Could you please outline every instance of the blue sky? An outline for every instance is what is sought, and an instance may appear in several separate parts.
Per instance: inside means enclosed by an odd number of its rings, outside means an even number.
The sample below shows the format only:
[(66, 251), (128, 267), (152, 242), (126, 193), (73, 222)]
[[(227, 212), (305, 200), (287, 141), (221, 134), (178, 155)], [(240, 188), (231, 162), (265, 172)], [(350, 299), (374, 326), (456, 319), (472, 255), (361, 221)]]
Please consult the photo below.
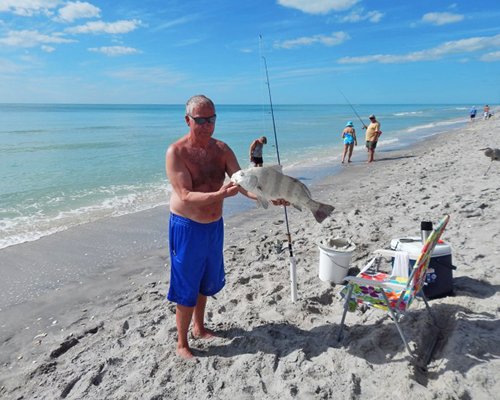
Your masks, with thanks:
[(117, 0), (110, 1), (17, 0), (0, 0), (0, 102), (41, 103), (131, 103), (180, 104), (193, 94), (205, 93), (219, 104), (260, 104), (266, 100), (262, 56), (267, 58), (273, 101), (277, 104), (320, 104), (343, 103), (342, 90), (352, 103), (500, 103), (500, 4), (499, 0), (465, 1), (418, 0), (413, 1), (375, 0)]

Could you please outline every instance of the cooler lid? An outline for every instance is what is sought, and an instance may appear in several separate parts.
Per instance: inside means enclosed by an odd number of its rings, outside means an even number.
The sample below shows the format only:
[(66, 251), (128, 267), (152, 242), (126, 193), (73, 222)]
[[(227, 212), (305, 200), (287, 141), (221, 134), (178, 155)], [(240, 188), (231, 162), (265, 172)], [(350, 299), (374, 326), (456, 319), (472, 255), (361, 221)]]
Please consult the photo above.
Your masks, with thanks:
[[(410, 259), (415, 260), (417, 259), (421, 252), (422, 248), (421, 237), (405, 237), (403, 238), (395, 238), (391, 240), (390, 248), (393, 250), (402, 251), (408, 252)], [(438, 243), (433, 250), (432, 257), (436, 257), (447, 256), (452, 254), (452, 250), (450, 245), (445, 242), (441, 243)]]

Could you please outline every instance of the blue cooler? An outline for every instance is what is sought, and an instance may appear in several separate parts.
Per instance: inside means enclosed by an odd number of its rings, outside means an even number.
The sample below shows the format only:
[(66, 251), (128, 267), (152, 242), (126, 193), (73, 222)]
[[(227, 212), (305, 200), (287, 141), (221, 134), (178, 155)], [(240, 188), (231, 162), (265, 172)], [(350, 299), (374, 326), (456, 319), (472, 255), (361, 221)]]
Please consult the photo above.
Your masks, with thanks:
[[(457, 268), (452, 265), (452, 250), (450, 245), (443, 242), (436, 245), (433, 251), (429, 265), (423, 290), (426, 297), (430, 299), (442, 297), (453, 294), (453, 270)], [(414, 237), (408, 237), (404, 238), (391, 239), (391, 250), (406, 251), (409, 255), (411, 269), (421, 252), (423, 246), (420, 238)]]

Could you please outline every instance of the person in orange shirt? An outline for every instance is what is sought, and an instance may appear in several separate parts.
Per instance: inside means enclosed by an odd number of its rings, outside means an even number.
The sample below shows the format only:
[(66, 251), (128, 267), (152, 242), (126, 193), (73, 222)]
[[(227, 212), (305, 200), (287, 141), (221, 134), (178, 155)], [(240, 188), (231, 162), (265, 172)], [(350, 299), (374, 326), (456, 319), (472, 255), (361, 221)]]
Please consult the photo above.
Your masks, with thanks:
[(366, 145), (368, 153), (368, 163), (374, 162), (374, 155), (378, 140), (378, 139), (382, 133), (380, 129), (380, 122), (377, 121), (375, 115), (369, 115), (370, 123), (367, 127), (363, 127), (363, 129), (366, 129)]

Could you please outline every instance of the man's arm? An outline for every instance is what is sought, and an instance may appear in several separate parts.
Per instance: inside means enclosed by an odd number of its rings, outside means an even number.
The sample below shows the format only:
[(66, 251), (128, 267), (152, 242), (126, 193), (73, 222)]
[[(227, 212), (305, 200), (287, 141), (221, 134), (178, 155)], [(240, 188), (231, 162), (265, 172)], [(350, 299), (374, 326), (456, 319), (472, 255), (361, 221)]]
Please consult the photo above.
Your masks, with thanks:
[(238, 193), (238, 187), (231, 183), (223, 185), (218, 191), (212, 192), (197, 192), (193, 191), (192, 180), (191, 175), (185, 164), (184, 160), (180, 157), (178, 149), (173, 145), (168, 148), (166, 155), (166, 170), (169, 180), (172, 185), (174, 190), (181, 200), (182, 201), (194, 205), (204, 205), (213, 203), (235, 195)]
[(382, 132), (380, 129), (380, 123), (377, 123), (377, 128), (376, 132), (375, 132), (377, 136), (376, 137), (377, 141), (380, 136), (381, 136)]
[(252, 159), (252, 155), (257, 143), (257, 140), (254, 140), (251, 145), (249, 151), (249, 158)]

